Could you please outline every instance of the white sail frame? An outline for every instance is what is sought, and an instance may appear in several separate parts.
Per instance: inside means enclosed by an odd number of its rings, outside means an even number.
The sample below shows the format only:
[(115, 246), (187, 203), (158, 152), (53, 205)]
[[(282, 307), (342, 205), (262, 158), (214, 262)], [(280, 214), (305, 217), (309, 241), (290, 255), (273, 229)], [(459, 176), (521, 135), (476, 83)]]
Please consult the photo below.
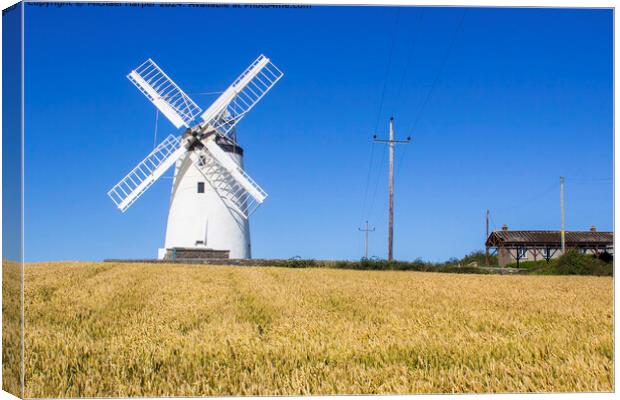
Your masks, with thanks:
[(143, 63), (135, 69), (130, 72), (127, 77), (177, 128), (184, 126), (189, 128), (189, 125), (202, 111), (200, 107), (186, 94), (180, 88), (153, 60), (149, 58)]
[(270, 59), (261, 54), (216, 100), (201, 116), (204, 122), (200, 125), (207, 126), (209, 125), (223, 135), (228, 136), (234, 127), (262, 98), (284, 75), (282, 71), (270, 61)]
[(107, 194), (121, 211), (125, 212), (154, 182), (188, 150), (183, 146), (180, 138), (173, 135), (170, 135), (161, 143), (143, 160), (133, 169), (118, 183), (113, 188), (109, 190)]

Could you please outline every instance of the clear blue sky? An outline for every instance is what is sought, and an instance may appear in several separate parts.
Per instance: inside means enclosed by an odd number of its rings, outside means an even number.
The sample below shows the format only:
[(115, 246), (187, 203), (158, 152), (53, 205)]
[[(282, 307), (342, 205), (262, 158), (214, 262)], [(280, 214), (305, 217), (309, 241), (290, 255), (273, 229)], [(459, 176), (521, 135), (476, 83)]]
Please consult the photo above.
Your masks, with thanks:
[[(25, 253), (28, 261), (153, 257), (163, 243), (171, 179), (161, 179), (123, 215), (106, 196), (106, 192), (152, 149), (156, 109), (124, 77), (129, 71), (150, 56), (188, 93), (222, 91), (259, 53), (264, 53), (286, 73), (285, 77), (238, 126), (239, 143), (246, 148), (246, 170), (270, 195), (251, 219), (253, 257), (357, 259), (363, 255), (363, 235), (356, 230), (367, 218), (376, 231), (370, 235), (370, 255), (386, 257), (387, 193), (387, 151), (370, 141), (379, 120), (379, 135), (386, 134), (389, 115), (395, 116), (397, 137), (413, 136), (412, 144), (397, 148), (395, 255), (398, 259), (446, 260), (484, 247), (484, 209), (490, 208), (492, 229), (507, 223), (511, 229), (558, 229), (560, 222), (558, 176), (565, 175), (567, 229), (613, 229), (613, 129), (612, 10), (470, 8), (445, 8), (319, 7), (291, 9), (164, 7), (46, 7), (26, 6)], [(176, 131), (172, 125), (160, 118), (159, 138)], [(194, 100), (205, 109), (215, 97), (207, 95), (193, 95)]]
[(3, 10), (2, 23), (2, 54), (3, 60), (2, 71), (3, 75), (2, 84), (2, 115), (2, 130), (3, 134), (2, 145), (2, 189), (2, 259), (20, 260), (22, 256), (22, 208), (21, 139), (22, 135), (21, 126), (22, 118), (21, 107), (22, 103), (21, 90), (21, 14), (21, 6), (16, 6)]

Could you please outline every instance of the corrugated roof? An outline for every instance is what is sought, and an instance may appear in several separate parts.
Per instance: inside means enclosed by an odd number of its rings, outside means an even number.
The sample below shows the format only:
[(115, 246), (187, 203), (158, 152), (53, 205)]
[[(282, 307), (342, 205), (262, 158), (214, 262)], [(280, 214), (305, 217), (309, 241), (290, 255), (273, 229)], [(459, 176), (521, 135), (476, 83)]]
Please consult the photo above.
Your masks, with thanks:
[[(514, 230), (500, 230), (492, 233), (487, 240), (487, 245), (493, 246), (501, 243), (502, 245), (519, 244), (560, 245), (561, 237), (560, 231), (552, 231), (524, 230), (520, 231)], [(606, 246), (613, 245), (613, 232), (583, 231), (565, 231), (565, 241), (567, 246), (591, 245)]]

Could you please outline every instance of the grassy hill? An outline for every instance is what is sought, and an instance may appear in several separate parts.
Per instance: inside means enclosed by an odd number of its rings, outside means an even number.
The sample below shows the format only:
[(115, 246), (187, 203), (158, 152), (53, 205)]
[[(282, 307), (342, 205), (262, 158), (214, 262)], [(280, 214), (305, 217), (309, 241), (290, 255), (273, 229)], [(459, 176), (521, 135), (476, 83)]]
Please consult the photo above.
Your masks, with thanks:
[(351, 394), (358, 393), (404, 393), (613, 391), (613, 285), (610, 277), (466, 275), (399, 271), (359, 271), (334, 269), (79, 263), (26, 264), (25, 271), (25, 397)]

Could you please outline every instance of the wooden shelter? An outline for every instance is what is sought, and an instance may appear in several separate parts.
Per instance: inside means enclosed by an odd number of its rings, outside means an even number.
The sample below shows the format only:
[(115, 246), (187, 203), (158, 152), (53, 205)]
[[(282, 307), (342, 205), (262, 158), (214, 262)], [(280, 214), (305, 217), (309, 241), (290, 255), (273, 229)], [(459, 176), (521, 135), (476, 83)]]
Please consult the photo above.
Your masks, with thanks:
[[(548, 261), (553, 258), (561, 255), (561, 232), (544, 230), (509, 230), (505, 224), (501, 230), (492, 232), (487, 239), (485, 244), (488, 249), (492, 249), (494, 254), (498, 256), (499, 265), (504, 266), (513, 262), (528, 261), (544, 259)], [(588, 231), (565, 231), (565, 249), (576, 249), (585, 253), (598, 255), (604, 252), (613, 254), (613, 232), (598, 232), (594, 226)]]

